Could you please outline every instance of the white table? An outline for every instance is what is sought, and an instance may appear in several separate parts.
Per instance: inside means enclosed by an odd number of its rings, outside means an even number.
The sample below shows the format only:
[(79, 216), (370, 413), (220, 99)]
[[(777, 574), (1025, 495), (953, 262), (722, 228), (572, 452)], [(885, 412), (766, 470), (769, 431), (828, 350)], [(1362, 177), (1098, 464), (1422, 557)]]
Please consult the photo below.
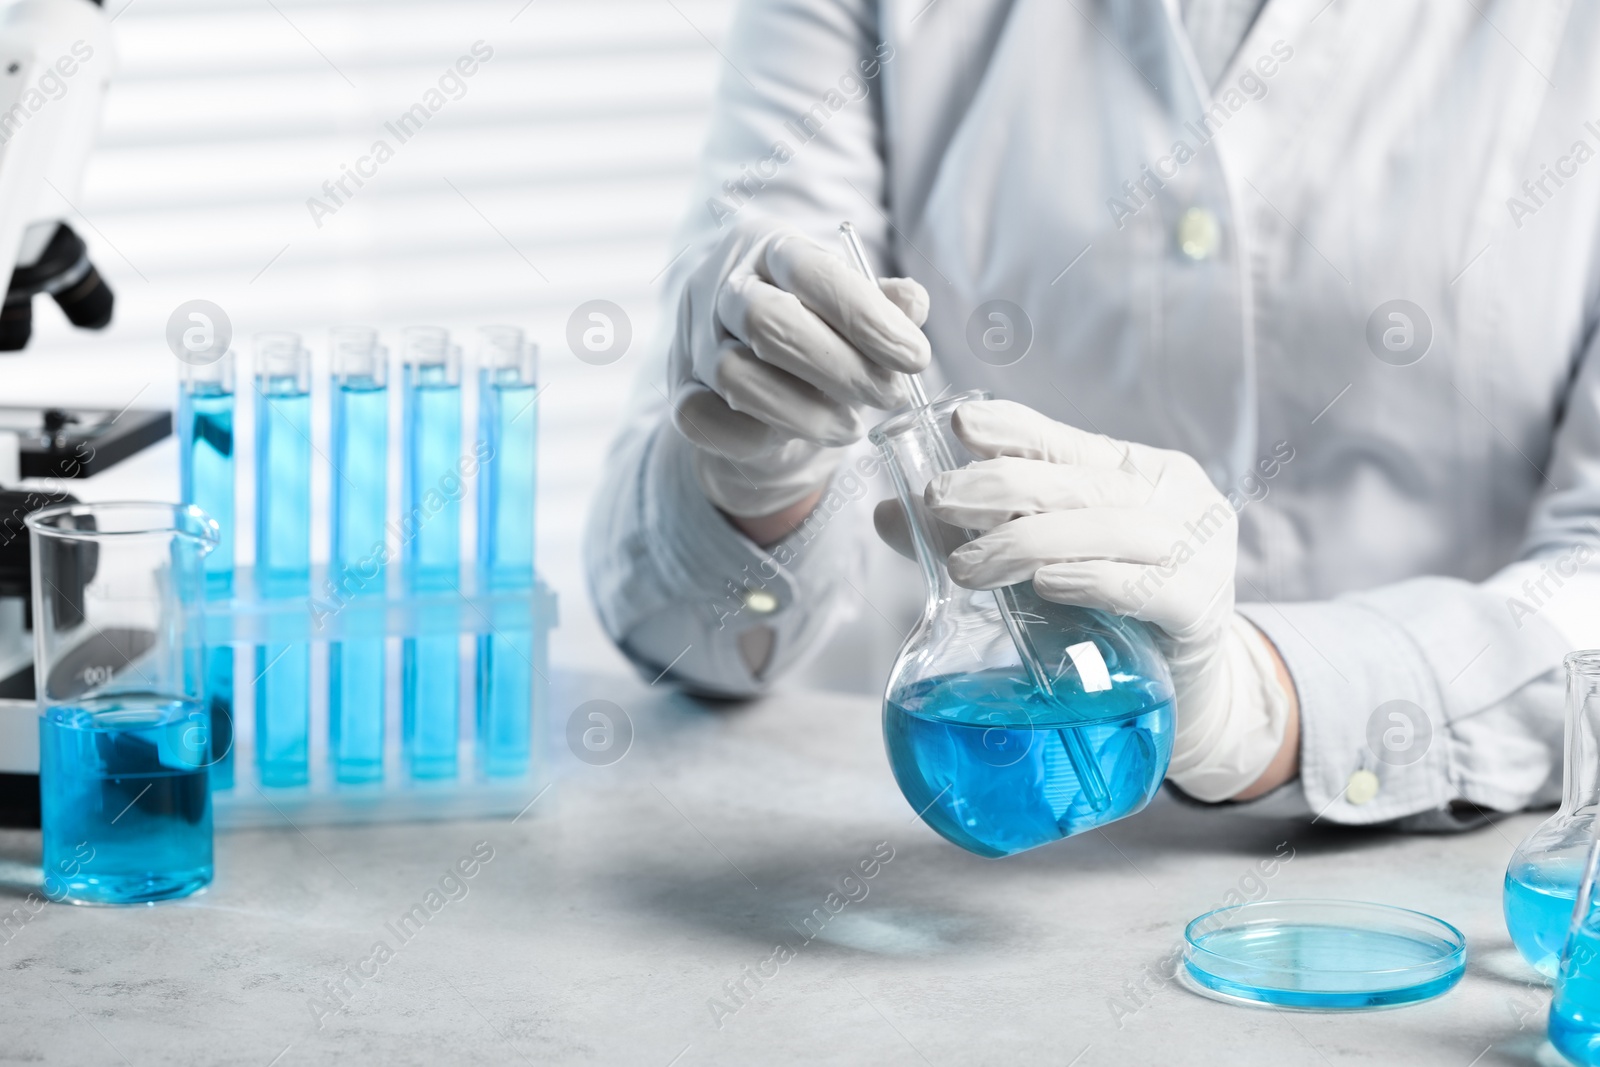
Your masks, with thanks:
[[(239, 831), (218, 836), (215, 886), (184, 903), (120, 910), (47, 905), (0, 944), (0, 1059), (69, 1064), (555, 1063), (642, 1064), (1120, 1065), (1143, 1063), (1519, 1065), (1539, 1061), (1548, 993), (1515, 958), (1501, 921), (1500, 880), (1512, 847), (1540, 818), (1523, 815), (1464, 836), (1420, 837), (1261, 821), (1185, 808), (1163, 797), (1135, 819), (1021, 856), (990, 862), (955, 849), (918, 822), (893, 783), (883, 754), (875, 700), (793, 691), (747, 706), (708, 707), (625, 678), (591, 676), (562, 680), (559, 717), (589, 698), (611, 699), (628, 711), (637, 732), (630, 752), (612, 767), (587, 767), (566, 752), (561, 722), (551, 724), (557, 784), (516, 821)], [(1345, 896), (1426, 909), (1465, 930), (1472, 954), (1464, 982), (1440, 1000), (1401, 1009), (1348, 1015), (1289, 1013), (1219, 1004), (1148, 975), (1179, 943), (1184, 923), (1259, 877), (1258, 863), (1294, 850), (1264, 883), (1272, 897)], [(7, 907), (22, 905), (27, 864), (37, 864), (37, 833), (3, 832), (0, 857), (11, 861)], [(876, 850), (893, 852), (859, 899), (830, 914), (825, 905), (840, 876)], [(427, 913), (426, 893), (481, 841), (494, 857), (437, 909)], [(375, 981), (347, 981), (343, 1011), (319, 1021), (310, 1005), (346, 967), (376, 969)], [(393, 931), (397, 920), (419, 902), (427, 921), (405, 942)], [(794, 953), (759, 985), (751, 978), (782, 942)], [(371, 950), (380, 938), (400, 950), (381, 965)], [(743, 978), (748, 994), (741, 1005), (724, 986)]]

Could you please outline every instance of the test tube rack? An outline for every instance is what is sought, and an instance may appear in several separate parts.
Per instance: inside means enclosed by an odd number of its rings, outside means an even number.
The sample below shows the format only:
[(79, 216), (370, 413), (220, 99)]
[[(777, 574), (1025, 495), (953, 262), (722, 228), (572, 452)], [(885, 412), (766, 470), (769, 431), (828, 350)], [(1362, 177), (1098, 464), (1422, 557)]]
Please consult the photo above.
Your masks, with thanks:
[[(456, 591), (409, 593), (395, 587), (381, 596), (348, 599), (342, 607), (325, 596), (279, 598), (260, 596), (251, 567), (240, 567), (234, 575), (236, 597), (206, 604), (206, 646), (234, 648), (233, 734), (231, 752), (232, 786), (213, 790), (215, 819), (220, 828), (283, 825), (412, 821), (516, 815), (549, 780), (539, 758), (550, 706), (548, 635), (557, 622), (557, 597), (541, 580), (530, 590), (481, 589), (467, 568)], [(459, 777), (441, 780), (416, 780), (405, 775), (402, 756), (400, 642), (407, 637), (459, 634), (463, 688), (473, 688), (477, 635), (528, 633), (532, 667), (531, 758), (527, 773), (510, 778), (485, 778), (478, 773), (471, 715), (464, 714), (458, 754)], [(386, 646), (384, 776), (378, 783), (349, 785), (336, 782), (329, 753), (327, 648), (331, 642), (382, 637)], [(297, 787), (262, 787), (255, 767), (254, 648), (307, 641), (312, 649), (309, 782)], [(326, 589), (327, 567), (313, 570), (313, 589)], [(473, 708), (474, 693), (462, 692), (462, 709)]]
[[(405, 821), (517, 814), (545, 787), (548, 771), (541, 759), (549, 701), (548, 633), (557, 623), (556, 597), (532, 569), (533, 418), (516, 431), (509, 484), (523, 505), (511, 527), (496, 519), (492, 526), (512, 554), (450, 537), (454, 564), (431, 558), (426, 582), (405, 566), (422, 535), (403, 491), (385, 493), (382, 568), (350, 562), (309, 562), (311, 515), (337, 510), (335, 478), (355, 488), (341, 469), (324, 481), (321, 510), (301, 495), (289, 526), (264, 533), (256, 516), (265, 492), (275, 493), (282, 467), (259, 451), (263, 403), (274, 407), (274, 432), (302, 452), (292, 475), (301, 494), (312, 494), (308, 453), (328, 459), (316, 442), (340, 433), (333, 406), (338, 377), (309, 374), (310, 356), (294, 334), (258, 338), (255, 374), (235, 381), (233, 352), (220, 367), (188, 369), (180, 396), (178, 427), (186, 499), (219, 517), (224, 544), (209, 562), (202, 670), (212, 726), (213, 807), (218, 827)], [(387, 387), (388, 354), (370, 328), (355, 328), (375, 369), (375, 387), (388, 391), (376, 424), (351, 440), (376, 441), (378, 479), (404, 484), (414, 460), (397, 414), (411, 411), (409, 396)], [(524, 355), (518, 386), (531, 385), (536, 351), (514, 327), (491, 327), (483, 332), (501, 347), (481, 359), (480, 391), (460, 387), (453, 415), (466, 427), (487, 414), (489, 382)], [(449, 493), (483, 534), (485, 505), (499, 515), (506, 493), (487, 494), (487, 456), (500, 454), (466, 435), (458, 444), (464, 461)], [(300, 425), (277, 421), (283, 394), (266, 391), (261, 376), (285, 347), (299, 368)], [(339, 745), (336, 722), (348, 728), (352, 696), (361, 700), (362, 771), (352, 777), (348, 745)], [(425, 708), (452, 707), (443, 717), (429, 712), (426, 764), (411, 741)], [(234, 565), (236, 541), (249, 529), (256, 530), (256, 565)], [(284, 535), (298, 544), (298, 569), (286, 585), (282, 568)], [(458, 369), (460, 356), (442, 329), (416, 328), (449, 356)], [(423, 670), (434, 680), (424, 700), (416, 683)], [(427, 534), (436, 544), (443, 519), (430, 519)], [(288, 759), (282, 743), (284, 722), (293, 724)], [(261, 342), (269, 337), (278, 351), (264, 357)], [(371, 698), (381, 684), (381, 717)], [(262, 564), (264, 550), (279, 566)]]

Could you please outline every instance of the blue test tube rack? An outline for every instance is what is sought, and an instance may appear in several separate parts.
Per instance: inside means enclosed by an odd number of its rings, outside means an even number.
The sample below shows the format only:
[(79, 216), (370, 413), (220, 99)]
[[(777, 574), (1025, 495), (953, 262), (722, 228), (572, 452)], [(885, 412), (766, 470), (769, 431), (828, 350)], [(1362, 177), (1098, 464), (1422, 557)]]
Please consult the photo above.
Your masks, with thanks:
[[(550, 702), (548, 635), (557, 622), (557, 598), (532, 568), (535, 421), (532, 349), (512, 327), (487, 328), (476, 389), (455, 391), (475, 397), (477, 432), (460, 434), (458, 477), (444, 479), (450, 502), (477, 519), (474, 557), (449, 566), (438, 558), (438, 525), (458, 520), (404, 487), (417, 462), (407, 417), (388, 419), (386, 448), (401, 452), (402, 492), (387, 504), (381, 553), (354, 551), (358, 541), (372, 539), (373, 471), (365, 471), (356, 485), (332, 471), (326, 499), (332, 526), (328, 558), (286, 578), (276, 545), (215, 583), (204, 613), (209, 672), (226, 691), (212, 694), (212, 706), (231, 710), (231, 720), (213, 730), (215, 815), (219, 826), (396, 821), (516, 814), (546, 783), (548, 770), (539, 754)], [(352, 384), (334, 359), (335, 375), (312, 376), (311, 392), (329, 387), (331, 453), (337, 456), (354, 443), (371, 444), (371, 414), (354, 433), (337, 391)], [(447, 699), (432, 699), (407, 683), (408, 648), (429, 650), (431, 669), (453, 677)], [(262, 684), (261, 653), (305, 658), (309, 667), (293, 693)], [(253, 526), (263, 537), (259, 501), (272, 502), (272, 486), (258, 484), (256, 492), (240, 494), (222, 534), (230, 547), (237, 528)], [(272, 476), (260, 463), (263, 398), (256, 397), (256, 443), (234, 436), (232, 461), (241, 475)], [(196, 483), (191, 465), (206, 452), (196, 446), (183, 451), (186, 495)], [(419, 534), (430, 523), (436, 530), (427, 556), (417, 558)], [(218, 391), (186, 382), (179, 409), (200, 393)], [(303, 748), (288, 752), (283, 738), (303, 730)]]

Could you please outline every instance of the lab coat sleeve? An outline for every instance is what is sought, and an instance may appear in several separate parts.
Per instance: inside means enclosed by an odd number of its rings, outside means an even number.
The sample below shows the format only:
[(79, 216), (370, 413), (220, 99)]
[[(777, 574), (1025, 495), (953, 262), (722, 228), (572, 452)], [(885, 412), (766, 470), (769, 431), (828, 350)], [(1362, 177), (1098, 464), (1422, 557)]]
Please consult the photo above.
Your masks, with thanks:
[[(1573, 379), (1519, 558), (1482, 583), (1442, 577), (1421, 577), (1323, 602), (1242, 604), (1239, 609), (1274, 641), (1293, 677), (1300, 701), (1302, 739), (1300, 783), (1245, 806), (1285, 811), (1288, 804), (1328, 821), (1358, 824), (1396, 822), (1403, 828), (1446, 829), (1469, 824), (1491, 811), (1511, 811), (1560, 799), (1565, 653), (1600, 645), (1600, 357), (1592, 340)], [(1368, 799), (1360, 781), (1352, 790), (1352, 776), (1363, 770), (1377, 775), (1377, 792)]]
[(826, 493), (819, 511), (788, 540), (764, 550), (743, 536), (707, 501), (690, 467), (690, 448), (667, 420), (666, 348), (685, 278), (724, 235), (734, 219), (772, 218), (832, 244), (840, 219), (851, 218), (880, 265), (887, 242), (880, 127), (882, 66), (893, 54), (879, 43), (873, 5), (863, 0), (746, 0), (721, 46), (725, 66), (687, 220), (672, 247), (678, 253), (667, 273), (662, 303), (664, 324), (639, 376), (624, 428), (611, 449), (588, 528), (586, 562), (591, 592), (605, 630), (648, 680), (659, 676), (693, 692), (730, 697), (751, 696), (817, 646), (836, 617), (840, 589), (859, 559), (855, 524), (832, 522), (828, 504), (852, 495), (861, 482), (845, 469)]
[(770, 679), (805, 657), (835, 621), (841, 587), (859, 567), (859, 544), (846, 524), (831, 521), (845, 500), (858, 496), (864, 485), (848, 467), (825, 491), (821, 505), (801, 527), (780, 543), (763, 549), (737, 531), (707, 500), (696, 483), (687, 442), (668, 425), (660, 423), (629, 442), (634, 454), (624, 455), (591, 518), (591, 543), (605, 548), (589, 560), (589, 581), (604, 626), (647, 681), (664, 680), (701, 695), (741, 698), (759, 693)]

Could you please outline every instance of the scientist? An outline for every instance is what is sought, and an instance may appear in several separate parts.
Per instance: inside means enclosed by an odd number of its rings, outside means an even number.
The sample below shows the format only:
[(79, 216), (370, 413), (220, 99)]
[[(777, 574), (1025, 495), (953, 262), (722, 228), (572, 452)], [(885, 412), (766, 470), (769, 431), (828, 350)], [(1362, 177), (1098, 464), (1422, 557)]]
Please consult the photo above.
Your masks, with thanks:
[[(820, 643), (853, 589), (855, 524), (806, 521), (840, 479), (852, 479), (863, 429), (906, 398), (900, 373), (928, 367), (930, 390), (983, 388), (997, 397), (957, 408), (954, 428), (981, 461), (935, 480), (928, 501), (945, 520), (988, 532), (949, 557), (954, 580), (979, 589), (1030, 579), (1045, 598), (1135, 616), (1155, 626), (1176, 681), (1176, 741), (1169, 779), (1190, 797), (1345, 822), (1446, 829), (1554, 798), (1559, 784), (1562, 655), (1600, 642), (1600, 358), (1594, 355), (1600, 286), (1600, 4), (1449, 4), (1414, 0), (744, 0), (721, 51), (727, 62), (681, 255), (667, 280), (671, 327), (611, 455), (589, 537), (591, 586), (607, 630), (643, 671), (704, 694), (753, 695)], [(876, 285), (851, 271), (834, 234), (852, 218), (887, 279)], [(881, 536), (904, 547), (904, 519), (891, 501), (874, 515)]]

